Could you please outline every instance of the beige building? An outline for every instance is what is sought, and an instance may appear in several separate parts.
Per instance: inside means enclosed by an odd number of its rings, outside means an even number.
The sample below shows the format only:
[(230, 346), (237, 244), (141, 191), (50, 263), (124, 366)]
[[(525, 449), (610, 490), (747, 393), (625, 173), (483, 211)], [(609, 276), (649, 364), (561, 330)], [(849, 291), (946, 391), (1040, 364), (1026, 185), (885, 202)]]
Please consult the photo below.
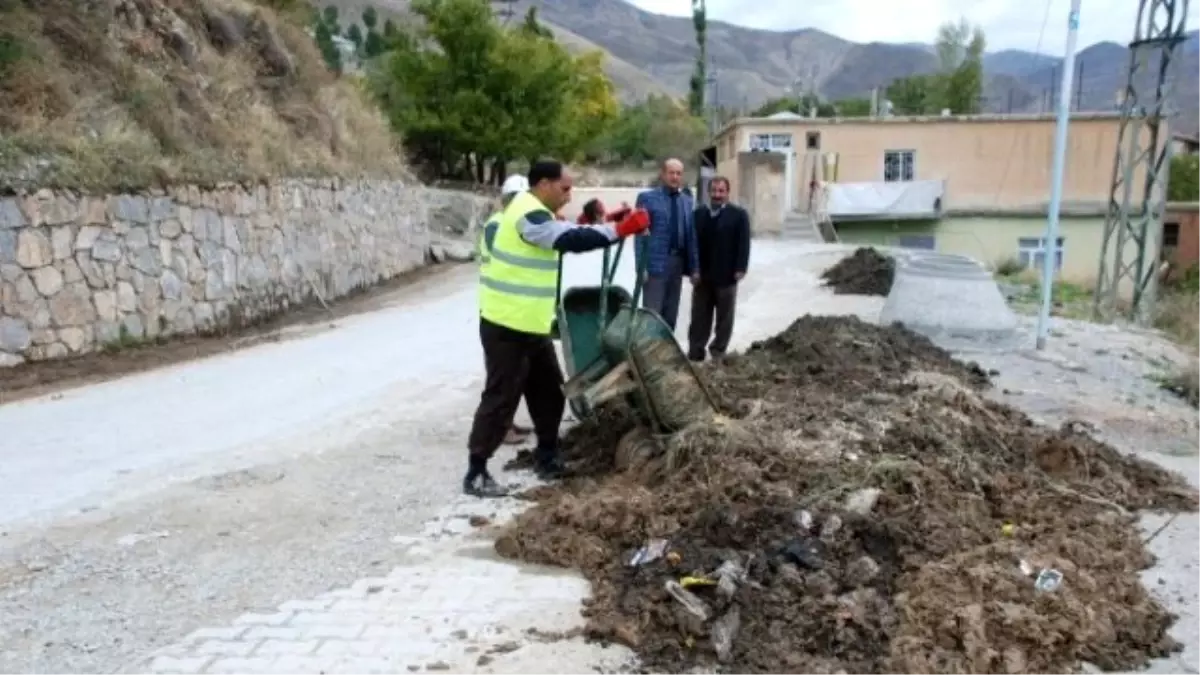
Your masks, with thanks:
[[(1055, 124), (1053, 115), (1003, 115), (813, 119), (785, 113), (769, 118), (739, 118), (723, 128), (714, 139), (716, 173), (729, 178), (734, 198), (750, 210), (757, 233), (772, 233), (799, 223), (824, 222), (842, 241), (925, 248), (969, 255), (989, 263), (1012, 259), (1033, 263), (1049, 251), (1042, 241), (1048, 204)], [(1070, 125), (1058, 262), (1065, 277), (1087, 282), (1097, 274), (1106, 211), (1117, 150), (1118, 113), (1075, 114)]]

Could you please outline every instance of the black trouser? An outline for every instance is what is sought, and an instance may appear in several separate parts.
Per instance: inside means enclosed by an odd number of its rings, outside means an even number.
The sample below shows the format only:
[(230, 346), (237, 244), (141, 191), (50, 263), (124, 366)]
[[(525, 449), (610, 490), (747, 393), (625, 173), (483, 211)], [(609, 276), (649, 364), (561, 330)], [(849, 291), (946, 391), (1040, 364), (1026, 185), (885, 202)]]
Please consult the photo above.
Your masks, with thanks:
[[(689, 347), (688, 356), (699, 361), (704, 358), (706, 345), (709, 352), (716, 357), (724, 356), (732, 335), (736, 305), (737, 284), (719, 288), (714, 288), (709, 284), (702, 282), (693, 287), (690, 324), (688, 334)], [(714, 315), (715, 313), (715, 334), (710, 344), (709, 335), (713, 333)]]
[(562, 391), (563, 377), (552, 341), (549, 337), (516, 331), (480, 318), (480, 335), (485, 357), (486, 376), (485, 387), (475, 414), (468, 442), (470, 455), (490, 458), (504, 441), (523, 395), (532, 420), (539, 450), (555, 448), (566, 401)]

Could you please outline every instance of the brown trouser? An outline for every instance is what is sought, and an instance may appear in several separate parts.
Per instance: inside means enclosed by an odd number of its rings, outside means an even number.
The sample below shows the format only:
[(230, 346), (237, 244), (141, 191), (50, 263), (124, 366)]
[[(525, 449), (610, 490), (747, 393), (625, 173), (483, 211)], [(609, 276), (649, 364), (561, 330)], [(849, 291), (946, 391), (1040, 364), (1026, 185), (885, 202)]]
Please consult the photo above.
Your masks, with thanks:
[(486, 378), (484, 390), (476, 412), (468, 441), (469, 454), (490, 458), (500, 446), (509, 430), (523, 395), (532, 420), (539, 448), (553, 448), (557, 445), (559, 428), (565, 408), (565, 400), (562, 390), (563, 378), (552, 341), (549, 337), (515, 331), (480, 318), (480, 337), (485, 356)]
[[(707, 344), (707, 351), (715, 357), (720, 357), (725, 354), (731, 338), (734, 322), (737, 288), (736, 284), (720, 288), (714, 288), (710, 285), (702, 282), (693, 286), (690, 324), (688, 334), (689, 347), (688, 356), (693, 359), (700, 360), (704, 358)], [(713, 328), (715, 313), (715, 335)], [(713, 336), (710, 344), (709, 335)]]

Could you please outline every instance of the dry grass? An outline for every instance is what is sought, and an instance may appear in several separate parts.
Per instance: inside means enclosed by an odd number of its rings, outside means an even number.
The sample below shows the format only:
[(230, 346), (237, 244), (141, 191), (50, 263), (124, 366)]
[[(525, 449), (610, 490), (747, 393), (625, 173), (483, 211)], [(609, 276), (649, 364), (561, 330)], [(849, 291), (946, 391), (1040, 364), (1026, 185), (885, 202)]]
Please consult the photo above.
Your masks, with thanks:
[[(208, 183), (305, 176), (406, 176), (396, 140), (379, 112), (352, 83), (332, 77), (301, 23), (244, 0), (102, 0), (87, 6), (71, 0), (0, 0), (0, 189), (7, 191), (44, 187), (65, 187), (94, 190), (132, 189), (177, 182)], [(229, 28), (222, 41), (213, 22)]]

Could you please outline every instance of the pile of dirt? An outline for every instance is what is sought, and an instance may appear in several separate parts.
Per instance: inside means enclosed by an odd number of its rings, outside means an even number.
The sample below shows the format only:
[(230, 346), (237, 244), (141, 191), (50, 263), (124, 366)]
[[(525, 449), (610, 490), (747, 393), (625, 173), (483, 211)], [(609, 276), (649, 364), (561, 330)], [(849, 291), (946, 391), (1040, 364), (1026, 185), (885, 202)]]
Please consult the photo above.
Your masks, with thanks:
[(1178, 646), (1165, 632), (1173, 619), (1140, 585), (1137, 572), (1152, 563), (1135, 526), (1135, 509), (1195, 510), (1198, 497), (1183, 479), (1098, 442), (1078, 423), (1055, 429), (1040, 427), (1017, 411), (981, 397), (988, 376), (975, 366), (958, 363), (926, 339), (899, 327), (877, 327), (851, 318), (803, 317), (781, 334), (703, 372), (722, 401), (723, 413), (662, 439), (637, 428), (631, 411), (616, 407), (570, 431), (563, 449), (584, 477), (528, 495), (537, 502), (496, 541), (497, 552), (508, 557), (581, 569), (594, 587), (584, 610), (591, 638), (627, 644), (652, 671), (683, 672), (698, 667), (730, 672), (1065, 672), (1087, 661), (1107, 670), (1133, 668)]
[(386, 120), (353, 81), (331, 74), (308, 32), (313, 7), (297, 0), (0, 0), (0, 192), (59, 187), (97, 191), (135, 189), (180, 182), (204, 184), (283, 177), (391, 177), (408, 175)]
[(892, 257), (885, 255), (870, 247), (862, 247), (823, 272), (821, 277), (825, 286), (832, 288), (838, 294), (874, 295), (885, 296), (890, 292), (895, 276), (895, 261)]

